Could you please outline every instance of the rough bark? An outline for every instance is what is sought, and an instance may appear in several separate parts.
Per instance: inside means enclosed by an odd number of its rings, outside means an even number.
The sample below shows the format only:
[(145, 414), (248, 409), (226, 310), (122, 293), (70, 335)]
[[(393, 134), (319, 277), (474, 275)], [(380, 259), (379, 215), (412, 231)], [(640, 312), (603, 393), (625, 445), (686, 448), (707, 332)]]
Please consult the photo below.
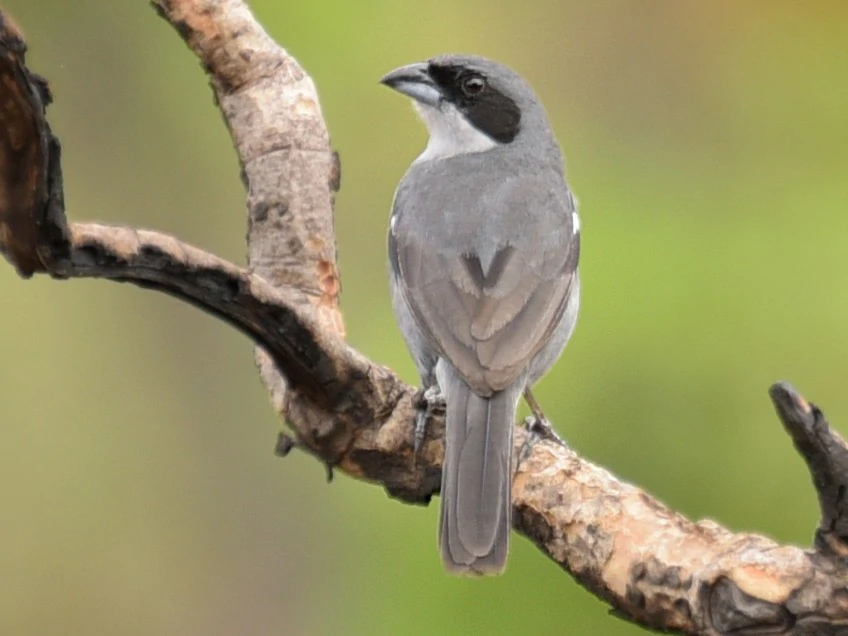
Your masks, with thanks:
[[(312, 81), (295, 60), (266, 35), (241, 0), (156, 0), (153, 4), (202, 61), (232, 136), (247, 190), (249, 269), (239, 267), (161, 233), (92, 224), (67, 223), (64, 206), (59, 145), (44, 117), (50, 97), (46, 82), (26, 69), (24, 40), (5, 14), (0, 19), (0, 250), (23, 277), (42, 272), (57, 278), (95, 277), (136, 284), (174, 295), (229, 322), (257, 343), (260, 371), (276, 407), (295, 434), (281, 439), (281, 453), (296, 445), (357, 478), (384, 486), (390, 495), (409, 503), (426, 503), (439, 488), (443, 422), (434, 421), (419, 457), (413, 458), (413, 421), (420, 393), (345, 344), (338, 300), (340, 289), (331, 206), (340, 175)], [(759, 535), (733, 533), (711, 521), (693, 522), (568, 449), (541, 440), (516, 467), (513, 526), (624, 618), (653, 629), (690, 634), (848, 634), (848, 503), (848, 446), (829, 426), (822, 412), (784, 383), (770, 389), (778, 415), (810, 469), (823, 512), (812, 549), (781, 545)], [(527, 437), (519, 429), (515, 444), (523, 445)]]

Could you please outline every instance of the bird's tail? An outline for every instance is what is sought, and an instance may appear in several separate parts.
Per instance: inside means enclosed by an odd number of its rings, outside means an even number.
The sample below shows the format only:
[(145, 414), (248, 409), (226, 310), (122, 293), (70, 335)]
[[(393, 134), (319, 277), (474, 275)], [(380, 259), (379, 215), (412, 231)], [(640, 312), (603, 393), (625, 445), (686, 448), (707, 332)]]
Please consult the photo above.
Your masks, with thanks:
[(475, 394), (452, 368), (438, 378), (446, 400), (446, 441), (441, 490), (440, 546), (443, 563), (449, 572), (459, 574), (498, 574), (504, 570), (508, 552), (511, 523), (511, 461), (515, 415), (523, 384), (519, 382), (486, 398)]

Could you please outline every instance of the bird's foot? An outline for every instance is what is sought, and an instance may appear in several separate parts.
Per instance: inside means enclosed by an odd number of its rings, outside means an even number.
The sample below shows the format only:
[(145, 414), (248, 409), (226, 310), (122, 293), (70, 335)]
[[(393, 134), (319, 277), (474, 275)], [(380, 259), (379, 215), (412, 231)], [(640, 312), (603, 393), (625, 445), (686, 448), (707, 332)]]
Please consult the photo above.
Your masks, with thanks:
[(517, 465), (529, 458), (535, 445), (541, 441), (547, 441), (552, 442), (564, 448), (569, 448), (568, 444), (553, 428), (550, 422), (547, 418), (531, 415), (524, 419), (524, 425), (528, 433), (527, 437), (519, 452)]
[(518, 464), (529, 457), (535, 444), (542, 440), (549, 441), (568, 449), (568, 445), (563, 438), (559, 436), (553, 428), (550, 422), (544, 415), (538, 403), (529, 388), (526, 388), (524, 394), (525, 399), (533, 414), (525, 419), (525, 426), (528, 433), (528, 436), (519, 453), (518, 460)]
[(420, 393), (419, 400), (417, 406), (418, 410), (415, 421), (414, 430), (414, 456), (417, 458), (423, 445), (427, 430), (427, 426), (434, 415), (440, 414), (444, 415), (446, 406), (445, 399), (438, 386), (434, 384)]
[(531, 439), (535, 442), (541, 440), (549, 441), (568, 449), (568, 443), (556, 432), (548, 419), (543, 416), (541, 418), (534, 415), (526, 418), (525, 425)]

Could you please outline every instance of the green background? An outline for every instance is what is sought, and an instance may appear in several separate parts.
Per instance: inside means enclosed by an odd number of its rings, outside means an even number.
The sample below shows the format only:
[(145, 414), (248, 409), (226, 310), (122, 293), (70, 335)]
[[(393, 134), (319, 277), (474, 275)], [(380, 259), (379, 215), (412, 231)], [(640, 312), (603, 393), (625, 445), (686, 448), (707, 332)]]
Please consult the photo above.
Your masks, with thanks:
[[(539, 89), (569, 160), (569, 179), (581, 203), (583, 302), (577, 333), (557, 367), (539, 386), (538, 396), (560, 431), (582, 454), (653, 493), (685, 514), (807, 545), (817, 521), (816, 499), (803, 465), (775, 418), (766, 393), (769, 384), (786, 377), (827, 410), (837, 427), (848, 419), (844, 372), (848, 343), (848, 214), (848, 3), (769, 1), (549, 1), (457, 0), (332, 2), (256, 0), (251, 4), (265, 27), (313, 74), (344, 169), (336, 216), (344, 288), (343, 307), (351, 344), (414, 382), (415, 373), (393, 321), (386, 284), (385, 233), (393, 188), (426, 139), (406, 101), (376, 83), (384, 71), (446, 51), (483, 53), (514, 65)], [(0, 634), (636, 634), (642, 631), (607, 615), (606, 608), (521, 538), (516, 538), (506, 575), (489, 580), (458, 580), (444, 576), (436, 547), (437, 509), (393, 503), (382, 490), (341, 477), (327, 487), (322, 466), (300, 453), (282, 461), (272, 455), (278, 424), (254, 369), (250, 342), (218, 321), (162, 295), (102, 281), (19, 280), (5, 263), (0, 273)], [(28, 36), (31, 68), (47, 76), (56, 95), (49, 117), (63, 144), (69, 216), (160, 229), (240, 263), (244, 257), (245, 209), (237, 162), (201, 68), (174, 32), (142, 1), (5, 0), (4, 4)]]

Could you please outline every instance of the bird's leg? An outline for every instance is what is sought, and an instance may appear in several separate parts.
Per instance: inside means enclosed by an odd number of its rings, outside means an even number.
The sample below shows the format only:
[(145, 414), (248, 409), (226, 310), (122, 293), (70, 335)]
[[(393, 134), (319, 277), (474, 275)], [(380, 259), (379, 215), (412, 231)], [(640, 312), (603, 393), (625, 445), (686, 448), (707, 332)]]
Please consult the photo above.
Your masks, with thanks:
[(420, 451), (426, 436), (427, 427), (432, 417), (437, 414), (444, 414), (446, 406), (445, 400), (438, 385), (434, 383), (423, 391), (420, 394), (414, 430), (414, 454), (416, 458)]
[(544, 415), (539, 404), (528, 387), (524, 392), (524, 397), (534, 416), (527, 420), (528, 432), (542, 439), (555, 442), (560, 445), (567, 447), (565, 440), (558, 435), (553, 428), (550, 422)]
[(559, 436), (553, 428), (550, 422), (544, 415), (539, 404), (528, 387), (524, 392), (524, 397), (533, 415), (525, 419), (525, 425), (529, 434), (519, 453), (518, 460), (519, 463), (528, 457), (534, 445), (541, 440), (551, 441), (567, 449), (568, 445), (563, 438)]

